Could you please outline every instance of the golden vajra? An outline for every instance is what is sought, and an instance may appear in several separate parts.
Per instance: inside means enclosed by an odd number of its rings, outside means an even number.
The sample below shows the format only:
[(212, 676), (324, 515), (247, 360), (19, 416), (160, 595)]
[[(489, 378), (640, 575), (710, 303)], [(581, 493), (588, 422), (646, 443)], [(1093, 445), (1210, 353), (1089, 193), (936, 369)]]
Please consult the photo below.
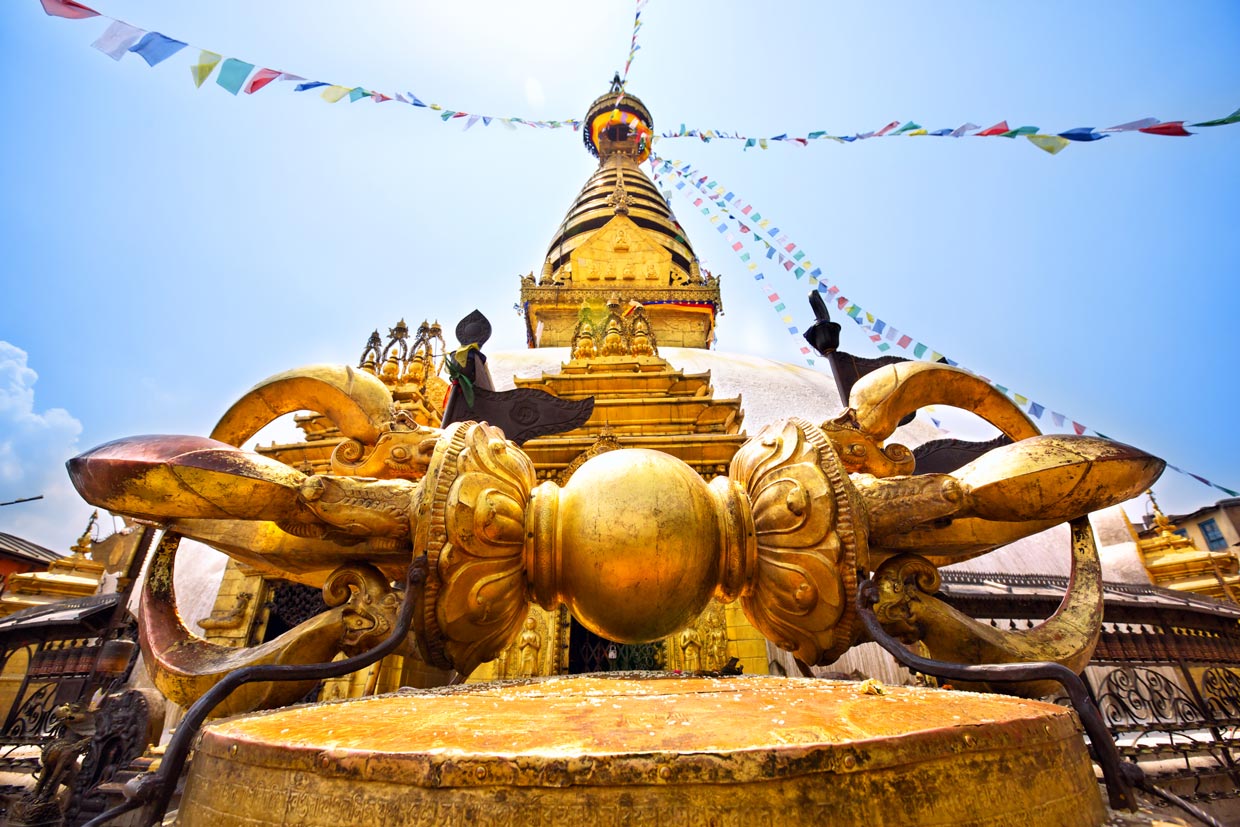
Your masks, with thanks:
[[(142, 648), (157, 685), (175, 701), (188, 704), (233, 668), (256, 663), (317, 662), (370, 647), (390, 632), (399, 600), (391, 584), (416, 556), (425, 556), (427, 574), (407, 651), (438, 667), (468, 674), (518, 637), (531, 601), (548, 610), (564, 604), (582, 625), (615, 642), (653, 642), (691, 623), (712, 599), (739, 601), (752, 624), (806, 665), (828, 664), (860, 640), (861, 628), (855, 604), (858, 578), (873, 574), (883, 595), (875, 611), (886, 628), (940, 658), (962, 662), (1054, 660), (1079, 671), (1089, 659), (1101, 628), (1101, 570), (1084, 514), (1135, 497), (1161, 473), (1163, 462), (1124, 444), (1082, 436), (1041, 435), (1018, 407), (972, 374), (938, 364), (901, 363), (870, 373), (853, 389), (844, 415), (818, 426), (796, 418), (769, 426), (738, 450), (726, 475), (707, 483), (679, 458), (646, 449), (621, 449), (590, 458), (563, 484), (537, 483), (532, 460), (493, 426), (468, 421), (440, 430), (421, 427), (393, 410), (391, 394), (377, 377), (345, 367), (312, 367), (274, 376), (249, 392), (226, 413), (209, 438), (177, 436), (132, 437), (101, 446), (69, 462), (73, 483), (90, 503), (168, 528), (144, 590), (140, 619)], [(329, 611), (259, 648), (240, 650), (211, 644), (184, 629), (171, 591), (172, 559), (178, 535), (202, 541), (263, 572), (322, 586)], [(962, 615), (935, 598), (938, 566), (961, 561), (1068, 520), (1074, 521), (1072, 583), (1057, 614), (1033, 630), (1001, 631)], [(971, 409), (1013, 439), (953, 473), (911, 476), (914, 458), (904, 446), (884, 443), (904, 416), (929, 403)], [(278, 416), (306, 408), (326, 415), (347, 438), (334, 452), (330, 474), (310, 475), (237, 447)], [(261, 684), (239, 691), (221, 713), (292, 702), (306, 687)]]

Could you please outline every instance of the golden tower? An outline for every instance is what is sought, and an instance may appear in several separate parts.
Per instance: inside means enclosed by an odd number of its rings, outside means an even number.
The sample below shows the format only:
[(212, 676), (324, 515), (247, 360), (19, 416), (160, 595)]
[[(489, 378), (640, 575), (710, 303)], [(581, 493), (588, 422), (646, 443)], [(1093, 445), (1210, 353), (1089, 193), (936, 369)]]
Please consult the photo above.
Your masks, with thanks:
[(716, 315), (722, 311), (718, 278), (703, 272), (680, 224), (666, 202), (639, 165), (649, 156), (653, 120), (644, 104), (614, 83), (611, 90), (593, 101), (583, 122), (583, 138), (587, 151), (599, 158), (599, 166), (583, 187), (552, 240), (538, 280), (531, 275), (522, 280), (521, 299), (527, 323), (527, 338), (531, 347), (574, 346), (583, 306), (592, 314), (596, 335), (599, 322), (606, 323), (608, 302), (614, 298), (623, 309), (632, 301), (646, 306), (652, 334), (663, 346), (707, 347), (712, 340)]

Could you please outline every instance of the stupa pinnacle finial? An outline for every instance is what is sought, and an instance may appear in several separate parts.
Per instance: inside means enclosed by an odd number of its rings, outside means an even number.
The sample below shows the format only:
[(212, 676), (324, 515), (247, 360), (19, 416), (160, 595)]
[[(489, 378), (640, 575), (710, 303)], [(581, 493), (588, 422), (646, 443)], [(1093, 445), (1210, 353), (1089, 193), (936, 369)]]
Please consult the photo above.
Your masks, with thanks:
[(605, 163), (612, 154), (622, 154), (633, 158), (634, 162), (639, 164), (649, 156), (653, 127), (653, 120), (647, 108), (640, 99), (624, 91), (623, 82), (618, 73), (613, 77), (609, 91), (596, 99), (592, 104), (584, 120), (583, 140), (588, 151)]

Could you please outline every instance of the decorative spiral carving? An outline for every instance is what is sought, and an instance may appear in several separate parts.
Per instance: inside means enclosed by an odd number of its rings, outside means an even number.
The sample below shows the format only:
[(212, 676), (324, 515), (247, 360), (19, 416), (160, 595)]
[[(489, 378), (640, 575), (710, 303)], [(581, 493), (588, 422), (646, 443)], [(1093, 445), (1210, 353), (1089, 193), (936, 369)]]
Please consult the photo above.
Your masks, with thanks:
[(365, 448), (360, 441), (353, 439), (345, 439), (339, 443), (333, 452), (331, 458), (331, 462), (349, 465), (353, 465), (359, 463), (365, 454)]
[(429, 662), (467, 674), (478, 664), (491, 659), (518, 634), (528, 609), (524, 572), (525, 512), (536, 478), (531, 460), (505, 439), (501, 430), (483, 423), (459, 423), (446, 431), (432, 458), (420, 499), (417, 546), (426, 550), (430, 571), (420, 620)]
[(938, 571), (927, 559), (914, 555), (902, 555), (883, 561), (873, 576), (879, 590), (879, 599), (873, 608), (876, 616), (885, 629), (905, 643), (913, 643), (925, 637), (925, 629), (921, 628), (914, 617), (912, 602), (917, 593), (932, 595), (939, 589), (942, 580)]
[(328, 607), (345, 606), (340, 617), (344, 628), (340, 647), (347, 653), (352, 654), (371, 648), (389, 635), (397, 618), (400, 600), (387, 579), (376, 567), (363, 564), (336, 569), (323, 585), (323, 598)]
[(830, 663), (851, 645), (857, 619), (854, 604), (858, 552), (865, 542), (854, 524), (855, 504), (838, 459), (823, 432), (805, 420), (793, 419), (767, 427), (739, 451), (732, 462), (729, 476), (744, 486), (751, 504), (757, 545), (757, 566), (752, 584), (741, 598), (747, 617), (765, 636), (806, 664)]

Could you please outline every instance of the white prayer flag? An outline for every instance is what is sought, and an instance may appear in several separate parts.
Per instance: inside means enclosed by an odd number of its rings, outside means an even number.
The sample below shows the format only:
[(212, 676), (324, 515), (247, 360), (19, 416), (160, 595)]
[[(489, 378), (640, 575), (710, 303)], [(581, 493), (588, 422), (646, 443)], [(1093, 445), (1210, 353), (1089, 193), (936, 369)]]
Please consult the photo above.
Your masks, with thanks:
[(107, 55), (118, 62), (130, 48), (138, 42), (146, 32), (139, 28), (134, 27), (120, 21), (114, 21), (92, 45), (96, 49)]

